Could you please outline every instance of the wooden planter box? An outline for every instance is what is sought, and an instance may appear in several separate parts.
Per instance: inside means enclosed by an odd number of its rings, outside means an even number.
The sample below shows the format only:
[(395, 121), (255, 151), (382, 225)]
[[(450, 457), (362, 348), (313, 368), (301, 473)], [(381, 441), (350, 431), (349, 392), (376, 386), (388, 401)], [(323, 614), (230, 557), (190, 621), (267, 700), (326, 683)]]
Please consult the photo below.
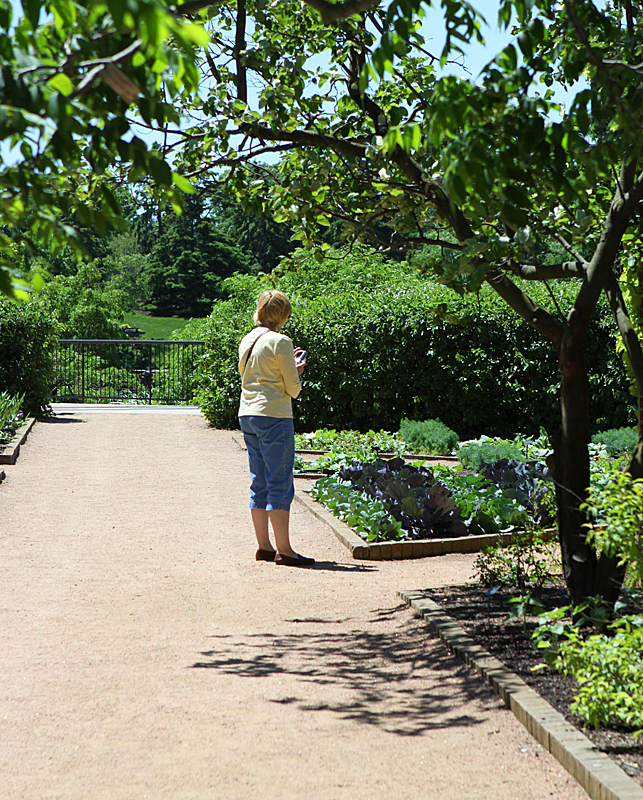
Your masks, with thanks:
[[(465, 553), (478, 552), (491, 545), (497, 544), (508, 545), (511, 541), (513, 533), (497, 533), (440, 539), (431, 539), (411, 541), (370, 543), (365, 541), (348, 526), (333, 515), (330, 511), (310, 497), (308, 489), (301, 485), (296, 488), (295, 499), (309, 509), (314, 516), (329, 526), (337, 538), (348, 548), (355, 559), (378, 560), (391, 560), (410, 559), (441, 555), (449, 553)], [(555, 537), (556, 529), (545, 529), (543, 533), (546, 540)]]
[(21, 445), (24, 443), (35, 422), (35, 418), (30, 418), (21, 426), (17, 429), (13, 437), (5, 444), (0, 444), (0, 464), (6, 464), (13, 465), (18, 457)]

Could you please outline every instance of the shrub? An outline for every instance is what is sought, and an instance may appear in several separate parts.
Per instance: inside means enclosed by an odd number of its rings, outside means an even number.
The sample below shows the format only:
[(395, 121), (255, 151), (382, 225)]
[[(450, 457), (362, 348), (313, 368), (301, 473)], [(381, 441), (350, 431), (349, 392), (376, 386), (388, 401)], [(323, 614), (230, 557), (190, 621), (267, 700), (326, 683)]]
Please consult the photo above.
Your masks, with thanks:
[(457, 451), (458, 457), (463, 467), (477, 472), (484, 466), (504, 459), (523, 462), (527, 460), (525, 454), (515, 442), (497, 438), (493, 439), (483, 435), (477, 440), (472, 440), (461, 443)]
[(5, 392), (0, 392), (0, 443), (8, 441), (12, 436), (17, 428), (21, 423), (23, 416), (21, 409), (23, 398), (22, 396), (12, 396)]
[(627, 564), (632, 583), (643, 585), (643, 489), (643, 479), (634, 479), (626, 472), (614, 472), (610, 479), (600, 485), (590, 485), (587, 502), (581, 505), (581, 509), (588, 512), (594, 524), (588, 524), (588, 540), (594, 543), (599, 553), (605, 552), (609, 556), (617, 556), (620, 565)]
[[(519, 431), (530, 435), (542, 426), (550, 431), (559, 427), (558, 378), (556, 357), (550, 344), (520, 319), (488, 286), (475, 295), (460, 297), (418, 273), (406, 263), (392, 263), (363, 248), (333, 253), (322, 263), (315, 262), (305, 251), (297, 251), (292, 258), (298, 269), (263, 280), (240, 274), (225, 281), (229, 300), (215, 303), (211, 317), (191, 323), (182, 336), (205, 339), (206, 345), (197, 399), (210, 423), (224, 427), (236, 427), (240, 383), (237, 366), (239, 340), (251, 328), (256, 295), (273, 285), (289, 294), (294, 314), (283, 331), (308, 352), (303, 392), (293, 405), (296, 431), (330, 428), (398, 430), (402, 419), (438, 419), (467, 439), (486, 433), (507, 436)], [(605, 304), (598, 310), (589, 338), (588, 363), (592, 365), (592, 408), (596, 428), (623, 425), (634, 419), (634, 408), (624, 367), (615, 351), (609, 310)], [(569, 308), (576, 287), (566, 285), (551, 287), (561, 308)], [(544, 287), (529, 287), (536, 300), (549, 308), (552, 302)]]
[(403, 418), (400, 423), (400, 434), (412, 450), (429, 454), (444, 455), (450, 454), (458, 442), (458, 435), (452, 430), (438, 420), (415, 421)]
[(610, 456), (629, 455), (633, 452), (638, 440), (638, 432), (636, 428), (621, 427), (623, 428), (611, 429), (595, 434), (592, 438), (592, 443), (604, 445)]
[(540, 587), (555, 577), (560, 577), (560, 557), (555, 543), (545, 542), (539, 531), (525, 530), (515, 532), (509, 545), (505, 547), (498, 545), (487, 547), (477, 556), (474, 567), (483, 586), (488, 587), (498, 586), (516, 588), (521, 594)]
[[(622, 724), (631, 727), (639, 737), (643, 732), (643, 617), (632, 615), (615, 620), (607, 626), (609, 633), (597, 633), (587, 636), (585, 631), (588, 617), (594, 616), (589, 602), (572, 610), (568, 606), (541, 616), (537, 630), (533, 634), (536, 646), (552, 669), (575, 678), (580, 687), (570, 708), (591, 726)], [(576, 622), (565, 622), (566, 615), (571, 615)], [(593, 611), (600, 611), (600, 606)]]
[(52, 352), (56, 345), (57, 335), (56, 324), (37, 302), (18, 304), (0, 297), (0, 390), (12, 396), (24, 396), (23, 407), (24, 413), (38, 415), (48, 412), (50, 399), (50, 392), (53, 382), (53, 367)]
[(621, 619), (610, 625), (613, 635), (596, 634), (585, 640), (567, 641), (559, 650), (558, 669), (565, 674), (571, 674), (579, 683), (579, 690), (570, 708), (594, 727), (617, 722), (633, 727), (641, 734), (643, 730), (643, 617), (629, 617)]

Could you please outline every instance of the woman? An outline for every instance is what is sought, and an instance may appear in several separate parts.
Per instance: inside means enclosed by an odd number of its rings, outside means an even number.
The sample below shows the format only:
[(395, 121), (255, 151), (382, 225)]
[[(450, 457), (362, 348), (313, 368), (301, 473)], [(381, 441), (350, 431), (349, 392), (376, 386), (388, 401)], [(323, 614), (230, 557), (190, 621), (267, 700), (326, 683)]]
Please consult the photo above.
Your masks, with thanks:
[[(254, 317), (257, 327), (241, 341), (239, 349), (239, 369), (242, 380), (239, 420), (247, 448), (251, 477), (250, 506), (253, 524), (258, 544), (256, 559), (260, 561), (272, 561), (281, 565), (301, 567), (314, 565), (314, 559), (299, 555), (292, 548), (289, 537), (289, 511), (294, 495), (293, 467), (294, 463), (294, 434), (291, 399), (297, 397), (301, 390), (300, 376), (305, 368), (305, 353), (299, 348), (294, 348), (291, 339), (278, 332), (291, 316), (292, 308), (286, 295), (279, 291), (266, 291), (259, 297)], [(269, 535), (269, 521), (274, 533), (276, 549), (272, 546)]]

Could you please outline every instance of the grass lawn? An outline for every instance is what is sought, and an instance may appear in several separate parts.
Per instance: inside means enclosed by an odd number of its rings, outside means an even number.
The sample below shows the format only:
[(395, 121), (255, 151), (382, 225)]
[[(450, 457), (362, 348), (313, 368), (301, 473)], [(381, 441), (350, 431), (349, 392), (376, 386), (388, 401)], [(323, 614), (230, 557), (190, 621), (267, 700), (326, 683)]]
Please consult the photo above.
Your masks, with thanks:
[(170, 339), (173, 332), (182, 329), (188, 321), (187, 319), (170, 317), (155, 317), (132, 312), (125, 314), (125, 322), (129, 325), (144, 331), (141, 338), (152, 340), (166, 340)]

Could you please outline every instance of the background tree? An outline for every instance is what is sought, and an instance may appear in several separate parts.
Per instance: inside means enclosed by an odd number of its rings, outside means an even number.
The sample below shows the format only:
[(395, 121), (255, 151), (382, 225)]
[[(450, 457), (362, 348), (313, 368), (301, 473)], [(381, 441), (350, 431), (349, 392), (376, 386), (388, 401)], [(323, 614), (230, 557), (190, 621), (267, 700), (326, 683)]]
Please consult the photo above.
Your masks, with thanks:
[(163, 215), (161, 230), (151, 250), (145, 276), (150, 288), (150, 296), (146, 307), (163, 317), (173, 315), (203, 317), (211, 311), (213, 300), (226, 296), (221, 282), (235, 272), (247, 272), (249, 268), (247, 257), (230, 236), (219, 233), (213, 220), (204, 214), (204, 202), (196, 198), (187, 200), (184, 212), (179, 215), (168, 213)]
[(124, 314), (128, 306), (126, 293), (111, 286), (105, 287), (100, 270), (95, 263), (81, 265), (77, 273), (72, 276), (59, 275), (47, 281), (35, 303), (43, 309), (47, 318), (56, 323), (57, 332), (60, 338), (95, 339), (113, 339), (126, 338), (124, 322)]
[[(195, 194), (185, 195), (181, 214), (162, 204), (153, 192), (149, 180), (117, 188), (116, 193), (128, 229), (120, 230), (108, 225), (102, 237), (95, 226), (80, 225), (74, 216), (66, 221), (75, 231), (86, 255), (101, 272), (104, 286), (125, 291), (128, 297), (127, 310), (144, 309), (162, 315), (203, 316), (210, 312), (213, 301), (224, 296), (222, 281), (234, 272), (270, 272), (294, 246), (291, 242), (292, 229), (287, 225), (243, 207), (233, 192), (216, 180), (212, 183), (203, 180), (197, 184)], [(53, 256), (43, 247), (37, 256), (51, 274), (74, 276), (80, 267), (76, 255), (69, 245)]]

